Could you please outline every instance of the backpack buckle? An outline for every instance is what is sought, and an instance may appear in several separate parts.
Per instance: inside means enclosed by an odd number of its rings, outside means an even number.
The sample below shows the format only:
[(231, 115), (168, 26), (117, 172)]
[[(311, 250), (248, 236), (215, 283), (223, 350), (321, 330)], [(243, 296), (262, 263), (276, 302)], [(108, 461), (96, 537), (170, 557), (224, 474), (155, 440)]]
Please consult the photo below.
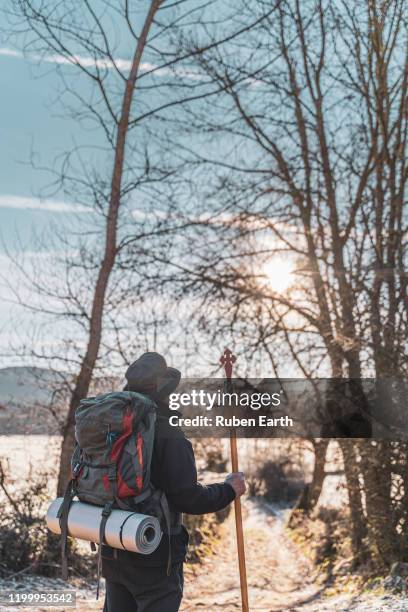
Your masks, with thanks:
[(80, 471), (82, 467), (82, 462), (77, 462), (74, 466), (72, 470), (72, 474), (73, 478), (76, 478), (79, 474)]
[(102, 511), (102, 517), (109, 517), (112, 511), (113, 503), (114, 502), (108, 502), (104, 507)]
[(107, 435), (106, 436), (106, 442), (110, 449), (113, 445), (118, 438), (119, 436), (117, 433), (108, 431)]
[(115, 482), (117, 477), (117, 472), (116, 465), (112, 465), (114, 466), (109, 467), (108, 472), (108, 480), (111, 482)]

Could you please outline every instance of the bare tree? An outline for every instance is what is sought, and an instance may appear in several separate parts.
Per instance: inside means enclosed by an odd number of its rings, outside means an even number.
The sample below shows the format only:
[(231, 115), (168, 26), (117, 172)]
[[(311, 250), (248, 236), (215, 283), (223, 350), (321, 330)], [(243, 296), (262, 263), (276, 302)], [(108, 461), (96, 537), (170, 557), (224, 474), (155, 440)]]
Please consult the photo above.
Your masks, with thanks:
[[(207, 23), (217, 24), (209, 11), (216, 1), (197, 3), (187, 0), (172, 3), (159, 0), (143, 3), (122, 2), (116, 5), (103, 1), (97, 8), (88, 0), (80, 6), (70, 0), (59, 3), (30, 0), (9, 0), (9, 15), (17, 45), (24, 43), (27, 54), (43, 65), (53, 64), (61, 79), (65, 111), (87, 128), (95, 129), (96, 145), (90, 137), (57, 160), (52, 187), (57, 194), (64, 190), (81, 206), (93, 212), (86, 225), (81, 220), (66, 239), (66, 260), (53, 277), (63, 274), (66, 282), (44, 283), (34, 274), (34, 287), (44, 300), (32, 310), (77, 322), (81, 328), (81, 338), (70, 338), (68, 328), (65, 333), (70, 363), (74, 372), (71, 382), (68, 418), (64, 427), (58, 490), (60, 495), (69, 477), (69, 462), (74, 440), (74, 415), (80, 399), (87, 395), (102, 352), (107, 360), (114, 353), (124, 356), (124, 351), (118, 339), (125, 318), (124, 309), (138, 307), (144, 300), (143, 269), (150, 269), (155, 261), (155, 249), (168, 243), (178, 230), (192, 221), (182, 213), (182, 203), (178, 202), (176, 171), (185, 161), (167, 139), (166, 125), (185, 103), (194, 104), (219, 92), (219, 87), (192, 69), (192, 58), (203, 50), (212, 48), (247, 31), (259, 18), (233, 29), (215, 34), (207, 28)], [(182, 43), (187, 41), (191, 32), (201, 37), (200, 48), (185, 52)], [(133, 50), (132, 60), (120, 58), (125, 41)], [(59, 307), (45, 305), (45, 300), (59, 300)], [(157, 287), (151, 291), (150, 298), (154, 300), (158, 293)]]
[[(67, 15), (66, 8), (52, 6), (25, 1), (16, 3), (15, 9), (19, 12), (45, 49), (59, 54), (96, 82), (108, 111), (114, 122), (115, 127), (112, 134), (113, 147), (114, 151), (112, 173), (106, 213), (104, 244), (101, 261), (98, 267), (93, 292), (89, 321), (88, 339), (85, 352), (81, 360), (80, 367), (71, 395), (67, 420), (64, 427), (58, 488), (58, 493), (61, 494), (69, 478), (70, 462), (74, 440), (74, 419), (75, 411), (80, 401), (88, 392), (100, 347), (102, 335), (102, 324), (106, 293), (118, 251), (118, 229), (120, 205), (122, 196), (126, 138), (129, 130), (131, 107), (143, 54), (155, 16), (161, 4), (161, 0), (152, 0), (140, 34), (135, 42), (134, 53), (128, 76), (122, 76), (124, 82), (121, 108), (118, 116), (114, 111), (108, 97), (106, 86), (98, 66), (101, 62), (100, 57), (113, 62), (115, 69), (120, 70), (110, 53), (109, 43), (100, 19), (88, 2), (85, 3), (87, 15), (93, 22), (87, 34), (85, 26), (78, 28), (78, 15)], [(69, 49), (66, 42), (67, 34), (71, 41), (93, 53), (95, 73), (88, 69), (74, 51)], [(89, 35), (95, 28), (105, 45), (103, 51)], [(97, 114), (95, 106), (92, 111)]]
[[(207, 106), (191, 109), (186, 121), (191, 129), (211, 134), (212, 143), (186, 144), (193, 161), (207, 168), (214, 176), (203, 197), (212, 208), (200, 230), (206, 243), (193, 263), (173, 261), (174, 269), (182, 271), (189, 288), (204, 296), (202, 304), (218, 308), (224, 328), (231, 332), (244, 351), (249, 337), (251, 346), (273, 355), (278, 344), (284, 342), (292, 359), (280, 362), (275, 356), (276, 367), (284, 369), (294, 362), (300, 375), (319, 374), (337, 378), (347, 376), (359, 382), (363, 376), (385, 377), (406, 373), (406, 184), (406, 147), (407, 28), (403, 2), (307, 2), (270, 0), (255, 3), (260, 14), (271, 13), (232, 48), (207, 52), (195, 57), (200, 70), (220, 84), (221, 94)], [(341, 444), (345, 461), (355, 552), (362, 546), (366, 532), (362, 516), (364, 494), (369, 535), (381, 561), (388, 564), (400, 553), (400, 537), (396, 523), (385, 518), (393, 515), (393, 446), (384, 441)], [(292, 260), (292, 284), (282, 291), (274, 285), (273, 265), (278, 273), (284, 259)], [(253, 3), (243, 1), (235, 17), (240, 20), (253, 11)], [(353, 385), (356, 403), (364, 401), (362, 385)], [(224, 143), (219, 156), (213, 139)]]

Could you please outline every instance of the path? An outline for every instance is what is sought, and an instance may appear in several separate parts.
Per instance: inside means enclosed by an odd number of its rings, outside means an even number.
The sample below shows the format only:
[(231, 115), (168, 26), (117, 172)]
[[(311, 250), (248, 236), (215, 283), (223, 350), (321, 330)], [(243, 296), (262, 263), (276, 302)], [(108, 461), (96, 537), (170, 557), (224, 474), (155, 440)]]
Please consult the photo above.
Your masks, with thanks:
[[(366, 594), (360, 597), (352, 597), (348, 592), (335, 597), (325, 598), (318, 584), (316, 571), (311, 563), (285, 533), (285, 511), (276, 506), (270, 506), (251, 499), (245, 499), (243, 505), (250, 612), (406, 612), (408, 608), (408, 599), (389, 595), (378, 596)], [(235, 534), (234, 516), (232, 512), (225, 527), (216, 554), (196, 569), (187, 570), (184, 602), (181, 609), (182, 612), (239, 612), (241, 608)]]
[[(312, 565), (285, 533), (285, 511), (276, 506), (268, 506), (252, 499), (245, 499), (243, 505), (250, 608), (251, 612), (403, 612), (408, 610), (408, 600), (390, 596), (366, 596), (352, 599), (348, 593), (325, 600), (318, 585), (316, 573)], [(180, 612), (237, 612), (241, 610), (235, 534), (234, 513), (232, 512), (222, 527), (222, 534), (214, 555), (210, 557), (201, 565), (190, 566), (186, 568), (184, 601)], [(76, 612), (101, 611), (103, 606), (103, 594), (99, 602), (95, 602), (95, 588), (78, 590)], [(32, 576), (26, 576), (24, 587), (39, 590), (63, 589), (68, 587), (61, 581)], [(29, 612), (47, 612), (50, 608), (31, 607)], [(5, 608), (0, 605), (0, 612), (23, 610), (21, 608)], [(0, 590), (6, 586), (0, 582)], [(7, 585), (12, 588), (18, 585)]]
[[(253, 500), (246, 500), (244, 507), (244, 529), (246, 548), (250, 609), (265, 612), (292, 610), (298, 606), (314, 600), (319, 595), (319, 590), (314, 583), (312, 566), (285, 534), (283, 511), (275, 508), (271, 509)], [(215, 555), (207, 560), (203, 567), (198, 568), (196, 576), (187, 574), (183, 612), (190, 612), (194, 610), (219, 610), (225, 612), (235, 612), (240, 609), (240, 596), (234, 520), (233, 511), (225, 525), (222, 540)]]

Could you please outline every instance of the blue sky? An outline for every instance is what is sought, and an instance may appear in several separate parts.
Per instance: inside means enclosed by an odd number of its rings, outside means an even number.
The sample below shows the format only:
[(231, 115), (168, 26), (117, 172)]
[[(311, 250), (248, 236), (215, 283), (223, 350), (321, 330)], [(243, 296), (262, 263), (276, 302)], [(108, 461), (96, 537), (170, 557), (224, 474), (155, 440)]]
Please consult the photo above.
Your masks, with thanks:
[(50, 101), (55, 77), (52, 73), (47, 77), (40, 79), (34, 77), (32, 64), (21, 57), (16, 57), (5, 55), (6, 49), (0, 50), (0, 60), (1, 64), (0, 77), (2, 117), (0, 131), (2, 144), (0, 151), (0, 159), (2, 170), (2, 194), (10, 194), (27, 195), (31, 193), (32, 189), (41, 184), (41, 178), (38, 173), (29, 167), (23, 167), (19, 162), (28, 157), (32, 142), (43, 149), (45, 144), (49, 151), (58, 149), (67, 137), (66, 121), (59, 120), (50, 116), (50, 110), (47, 105)]
[[(25, 251), (27, 261), (39, 266), (48, 253), (58, 250), (58, 244), (36, 243), (33, 234), (39, 235), (53, 224), (71, 226), (78, 210), (74, 199), (67, 200), (62, 193), (44, 191), (50, 177), (44, 172), (34, 168), (28, 163), (32, 150), (36, 164), (44, 166), (52, 165), (54, 159), (72, 147), (74, 143), (100, 144), (102, 133), (84, 132), (80, 124), (62, 115), (63, 111), (58, 101), (57, 91), (60, 81), (55, 69), (56, 65), (66, 64), (60, 56), (46, 55), (39, 67), (36, 52), (26, 58), (20, 50), (0, 40), (0, 77), (1, 105), (0, 136), (2, 145), (0, 151), (1, 182), (0, 187), (0, 261), (3, 279), (0, 277), (0, 332), (0, 366), (10, 365), (10, 340), (15, 329), (23, 336), (30, 333), (32, 316), (9, 301), (13, 299), (13, 287), (21, 287), (21, 279), (14, 268), (7, 261), (5, 250), (15, 253)], [(168, 69), (157, 71), (156, 78), (163, 84), (158, 94), (159, 100), (168, 95), (165, 82), (174, 77)], [(191, 83), (206, 87), (201, 75), (188, 69), (179, 74)], [(129, 55), (124, 47), (124, 41), (120, 40), (114, 57), (121, 58), (122, 67), (125, 71), (129, 62)], [(80, 89), (87, 86), (79, 79), (74, 84), (86, 98), (87, 90)], [(148, 65), (146, 58), (142, 70), (149, 70), (153, 64)], [(82, 63), (93, 60), (82, 55)], [(52, 338), (51, 327), (47, 332), (46, 338)], [(149, 85), (149, 76), (143, 84)]]
[(13, 303), (13, 287), (21, 287), (21, 279), (14, 267), (7, 261), (6, 250), (14, 255), (24, 251), (27, 262), (41, 260), (49, 249), (58, 249), (58, 242), (52, 245), (38, 244), (34, 236), (39, 236), (53, 224), (60, 226), (69, 225), (73, 222), (73, 212), (78, 210), (74, 203), (67, 200), (62, 193), (47, 194), (44, 189), (51, 179), (48, 174), (32, 167), (29, 162), (31, 151), (35, 152), (35, 161), (41, 165), (49, 166), (53, 159), (81, 138), (81, 128), (72, 120), (62, 116), (61, 109), (55, 106), (58, 78), (51, 64), (40, 78), (37, 62), (26, 58), (12, 48), (0, 45), (0, 75), (1, 107), (0, 137), (1, 141), (0, 154), (1, 179), (0, 186), (0, 261), (1, 267), (0, 298), (0, 365), (4, 366), (14, 362), (8, 355), (15, 329), (18, 328), (22, 335), (31, 330), (32, 316)]
[[(45, 188), (50, 179), (48, 174), (32, 167), (28, 161), (33, 151), (36, 164), (47, 166), (52, 165), (54, 159), (78, 142), (98, 142), (99, 133), (83, 132), (81, 126), (73, 120), (63, 116), (61, 106), (55, 101), (60, 81), (54, 69), (59, 60), (42, 62), (40, 67), (34, 53), (27, 58), (18, 49), (5, 45), (0, 42), (0, 68), (1, 108), (0, 137), (2, 142), (0, 163), (2, 179), (0, 189), (0, 263), (1, 267), (0, 288), (0, 366), (19, 365), (22, 359), (13, 356), (13, 346), (21, 340), (30, 342), (31, 334), (34, 330), (32, 314), (14, 303), (14, 290), (22, 288), (22, 277), (7, 257), (8, 252), (18, 256), (24, 253), (27, 269), (39, 266), (58, 248), (58, 243), (48, 244), (43, 241), (37, 243), (35, 237), (41, 234), (54, 224), (71, 227), (78, 211), (75, 201), (66, 199), (62, 193), (48, 193)], [(55, 328), (45, 325), (45, 341), (52, 344)], [(35, 295), (31, 297), (24, 289), (24, 299), (38, 299)], [(35, 324), (40, 323), (42, 316), (35, 314)], [(126, 59), (126, 55), (121, 48), (120, 57)]]
[[(23, 247), (32, 250), (33, 246), (31, 239), (33, 230), (40, 232), (54, 218), (64, 222), (69, 221), (69, 210), (62, 194), (53, 194), (51, 198), (43, 197), (43, 191), (50, 178), (48, 174), (32, 167), (29, 162), (31, 152), (35, 152), (35, 158), (38, 163), (45, 165), (52, 163), (53, 158), (72, 145), (73, 139), (80, 138), (80, 130), (77, 124), (68, 118), (62, 118), (60, 108), (58, 117), (54, 102), (58, 79), (53, 69), (39, 79), (36, 63), (26, 59), (21, 55), (14, 56), (7, 53), (10, 49), (3, 47), (0, 50), (0, 71), (1, 111), (0, 134), (1, 143), (0, 152), (1, 183), (0, 190), (0, 223), (2, 239), (0, 246), (0, 252), (4, 252), (4, 243), (13, 250)], [(17, 244), (17, 233), (20, 239)]]

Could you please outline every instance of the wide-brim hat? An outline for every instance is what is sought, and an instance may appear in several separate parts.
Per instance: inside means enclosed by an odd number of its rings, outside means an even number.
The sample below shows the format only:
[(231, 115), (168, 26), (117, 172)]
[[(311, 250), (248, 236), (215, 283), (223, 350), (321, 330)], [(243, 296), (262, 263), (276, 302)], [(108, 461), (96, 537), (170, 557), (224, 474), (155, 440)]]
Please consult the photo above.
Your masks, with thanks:
[(159, 397), (165, 397), (174, 392), (180, 382), (181, 374), (179, 370), (168, 366), (164, 357), (158, 353), (154, 352), (146, 352), (128, 367), (125, 376), (127, 383), (125, 389), (130, 391), (143, 392)]

